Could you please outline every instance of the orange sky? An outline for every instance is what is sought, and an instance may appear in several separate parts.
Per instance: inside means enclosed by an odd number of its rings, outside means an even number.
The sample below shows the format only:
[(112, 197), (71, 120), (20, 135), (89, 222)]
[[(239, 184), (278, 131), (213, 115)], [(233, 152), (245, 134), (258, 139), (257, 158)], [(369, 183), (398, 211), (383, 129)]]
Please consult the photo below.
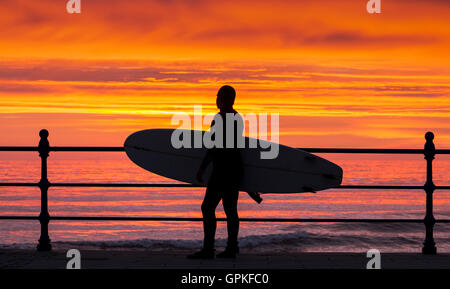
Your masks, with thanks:
[(48, 128), (52, 145), (121, 145), (126, 137), (134, 131), (147, 128), (169, 127), (172, 114), (179, 111), (193, 112), (193, 104), (204, 104), (206, 112), (214, 111), (215, 92), (223, 84), (232, 84), (237, 90), (236, 108), (241, 112), (280, 112), (281, 143), (304, 147), (423, 147), (423, 134), (428, 130), (435, 131), (437, 147), (450, 147), (450, 1), (436, 0), (412, 0), (382, 1), (382, 14), (368, 14), (365, 9), (366, 0), (330, 1), (275, 0), (257, 1), (172, 0), (144, 1), (82, 0), (82, 15), (70, 15), (65, 12), (65, 1), (0, 1), (0, 127), (2, 131), (1, 145), (36, 145), (38, 129)]

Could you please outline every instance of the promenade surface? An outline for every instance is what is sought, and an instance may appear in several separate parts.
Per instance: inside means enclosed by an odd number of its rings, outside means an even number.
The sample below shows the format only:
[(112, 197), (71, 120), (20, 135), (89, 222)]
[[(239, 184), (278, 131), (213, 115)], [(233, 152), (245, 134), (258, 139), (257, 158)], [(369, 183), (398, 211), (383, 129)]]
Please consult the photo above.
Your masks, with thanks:
[[(143, 250), (120, 250), (81, 250), (81, 267), (85, 269), (120, 269), (124, 268), (135, 269), (237, 269), (365, 269), (369, 259), (362, 253), (307, 253), (285, 254), (241, 254), (234, 260), (215, 259), (211, 260), (192, 260), (186, 259), (185, 254), (180, 252), (174, 253), (155, 252)], [(8, 268), (39, 269), (65, 269), (67, 261), (66, 251), (60, 250), (55, 250), (51, 252), (38, 252), (34, 250), (0, 249), (0, 268), (4, 269)], [(381, 253), (381, 265), (383, 269), (450, 269), (450, 254), (424, 255), (417, 253)]]

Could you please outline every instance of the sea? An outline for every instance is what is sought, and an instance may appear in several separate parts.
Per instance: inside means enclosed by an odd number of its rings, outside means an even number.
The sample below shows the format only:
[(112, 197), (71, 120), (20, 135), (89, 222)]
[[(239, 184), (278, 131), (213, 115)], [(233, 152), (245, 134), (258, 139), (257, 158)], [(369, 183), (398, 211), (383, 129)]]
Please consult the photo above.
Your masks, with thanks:
[[(370, 249), (377, 249), (383, 252), (420, 252), (425, 238), (425, 229), (422, 223), (306, 223), (240, 222), (239, 243), (242, 252), (256, 253), (337, 252), (365, 252)], [(284, 194), (263, 194), (263, 203), (257, 204), (245, 194), (241, 192), (238, 207), (240, 217), (281, 218), (374, 218), (423, 219), (425, 215), (425, 194), (423, 190), (387, 190), (331, 189), (314, 193)], [(124, 188), (52, 187), (47, 191), (50, 216), (102, 216), (201, 217), (200, 208), (205, 188)], [(202, 244), (203, 231), (201, 222), (147, 221), (64, 221), (50, 220), (49, 233), (53, 246), (63, 248), (116, 249), (184, 252), (200, 248)], [(131, 162), (123, 152), (100, 153), (96, 152), (52, 152), (48, 160), (48, 178), (50, 182), (135, 183), (179, 183), (143, 170)], [(341, 166), (344, 171), (343, 185), (423, 185), (426, 177), (426, 161), (419, 155), (317, 154)], [(40, 177), (40, 159), (36, 152), (1, 152), (0, 157), (0, 182), (38, 182)], [(38, 216), (40, 211), (40, 192), (38, 187), (0, 187), (0, 215)], [(20, 249), (35, 248), (40, 234), (40, 223), (36, 220), (0, 220), (0, 248), (13, 248)], [(437, 155), (432, 166), (435, 185), (450, 185), (450, 155)], [(436, 219), (450, 219), (450, 191), (436, 190), (434, 194), (434, 214)], [(450, 252), (450, 224), (438, 223), (435, 227), (435, 241), (439, 252)], [(219, 222), (217, 229), (217, 247), (226, 246), (226, 222)], [(225, 217), (221, 203), (217, 209), (217, 217)]]

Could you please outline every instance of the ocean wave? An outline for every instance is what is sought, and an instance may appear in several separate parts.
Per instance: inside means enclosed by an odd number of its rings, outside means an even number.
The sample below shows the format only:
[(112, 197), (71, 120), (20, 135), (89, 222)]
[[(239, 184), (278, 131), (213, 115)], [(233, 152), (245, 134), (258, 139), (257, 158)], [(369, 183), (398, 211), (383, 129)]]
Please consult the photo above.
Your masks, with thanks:
[[(420, 251), (423, 240), (423, 235), (385, 235), (366, 235), (344, 234), (336, 235), (330, 234), (298, 232), (276, 234), (254, 235), (246, 236), (239, 238), (239, 245), (244, 251), (251, 252), (306, 251), (349, 251), (358, 252), (363, 251), (369, 248), (378, 248), (390, 251), (400, 251), (406, 247), (415, 250)], [(173, 252), (197, 249), (202, 246), (202, 240), (166, 239), (155, 239), (143, 238), (145, 239), (126, 240), (84, 241), (61, 241), (53, 242), (54, 248), (63, 248), (108, 249), (145, 249), (149, 250)], [(29, 249), (35, 247), (35, 244), (10, 244), (8, 245), (0, 245), (1, 248), (24, 249)], [(216, 247), (223, 247), (227, 244), (225, 238), (216, 239)], [(450, 238), (447, 237), (443, 238), (438, 238), (441, 245), (443, 243), (450, 244)]]

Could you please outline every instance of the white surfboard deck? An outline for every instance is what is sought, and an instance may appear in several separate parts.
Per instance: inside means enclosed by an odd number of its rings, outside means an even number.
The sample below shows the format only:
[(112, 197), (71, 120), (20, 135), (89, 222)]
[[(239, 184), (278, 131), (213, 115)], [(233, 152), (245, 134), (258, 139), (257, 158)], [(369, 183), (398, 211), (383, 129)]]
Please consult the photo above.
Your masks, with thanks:
[[(339, 186), (342, 182), (343, 170), (337, 165), (327, 160), (304, 151), (279, 144), (279, 152), (277, 157), (273, 159), (261, 159), (260, 150), (267, 151), (269, 149), (253, 148), (242, 148), (241, 152), (244, 166), (244, 175), (239, 187), (240, 191), (266, 193), (292, 193), (313, 192)], [(153, 173), (176, 180), (201, 186), (206, 186), (212, 170), (212, 163), (206, 170), (203, 183), (199, 183), (196, 179), (198, 169), (207, 151), (207, 148), (174, 148), (171, 143), (171, 137), (174, 129), (150, 129), (133, 133), (125, 140), (124, 147), (127, 155), (137, 165)], [(194, 130), (186, 130), (187, 133), (191, 133), (191, 139), (194, 140)], [(247, 145), (250, 138), (245, 137)], [(261, 142), (268, 142), (263, 140), (257, 140)]]

